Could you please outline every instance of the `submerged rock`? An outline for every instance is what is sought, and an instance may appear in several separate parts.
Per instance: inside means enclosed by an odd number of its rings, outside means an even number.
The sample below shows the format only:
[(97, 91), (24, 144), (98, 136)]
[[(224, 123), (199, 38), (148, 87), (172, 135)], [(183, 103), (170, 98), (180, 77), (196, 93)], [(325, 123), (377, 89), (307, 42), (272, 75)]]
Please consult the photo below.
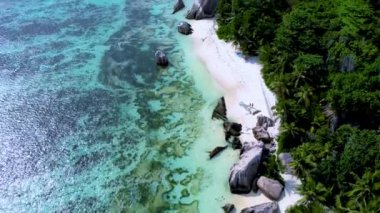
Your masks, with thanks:
[(222, 209), (223, 209), (225, 213), (230, 213), (234, 212), (235, 208), (234, 204), (227, 204), (223, 206)]
[(279, 213), (279, 207), (278, 203), (274, 202), (268, 202), (270, 203), (265, 203), (251, 207), (243, 209), (241, 212), (242, 213)]
[(174, 6), (172, 15), (173, 14), (174, 14), (185, 7), (185, 5), (183, 1), (184, 0), (177, 0), (177, 2)]
[(187, 12), (186, 18), (190, 19), (194, 19), (198, 20), (206, 18), (210, 18), (214, 17), (217, 9), (217, 5), (218, 1), (216, 0), (195, 0), (191, 9), (188, 13)]
[(245, 142), (243, 145), (239, 161), (232, 166), (230, 175), (229, 179), (230, 191), (237, 194), (249, 193), (252, 188), (252, 184), (253, 180), (257, 173), (260, 164), (263, 151), (263, 143)]
[(219, 146), (215, 148), (211, 151), (210, 150), (209, 155), (210, 159), (211, 159), (217, 155), (219, 153), (226, 149), (228, 147), (227, 145), (225, 146)]
[(168, 66), (169, 63), (168, 59), (166, 55), (163, 51), (159, 50), (157, 50), (155, 54), (155, 58), (156, 62), (157, 65), (165, 67)]
[(177, 27), (179, 33), (186, 35), (192, 34), (193, 30), (190, 24), (186, 22), (180, 22)]
[(276, 201), (280, 198), (284, 187), (279, 181), (268, 178), (264, 176), (262, 176), (258, 179), (257, 184), (258, 188), (262, 191), (264, 195), (265, 195), (269, 198)]
[(226, 115), (227, 113), (225, 101), (224, 97), (221, 97), (218, 102), (214, 110), (212, 115), (212, 119), (216, 118), (217, 119), (221, 119), (225, 121), (227, 120)]

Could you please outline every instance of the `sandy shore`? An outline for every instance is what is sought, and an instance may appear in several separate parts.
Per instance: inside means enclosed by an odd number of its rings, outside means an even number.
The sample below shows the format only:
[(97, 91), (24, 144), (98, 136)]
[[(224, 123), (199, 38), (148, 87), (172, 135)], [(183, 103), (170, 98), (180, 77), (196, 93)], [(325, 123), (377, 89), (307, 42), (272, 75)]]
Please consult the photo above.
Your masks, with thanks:
[[(252, 130), (256, 125), (257, 115), (263, 115), (275, 119), (271, 108), (276, 104), (276, 99), (273, 93), (266, 86), (261, 75), (261, 71), (262, 65), (259, 64), (256, 58), (246, 58), (231, 44), (218, 39), (215, 30), (215, 24), (214, 20), (202, 20), (198, 21), (192, 21), (189, 23), (193, 26), (194, 32), (191, 36), (194, 44), (195, 52), (207, 67), (208, 71), (216, 82), (222, 88), (226, 103), (227, 109), (227, 116), (229, 120), (243, 124), (243, 133), (240, 137), (241, 141), (255, 141)], [(290, 175), (283, 175), (286, 182), (284, 197), (278, 202), (283, 213), (287, 207), (292, 205), (301, 198), (300, 195), (296, 194), (294, 189), (300, 183), (298, 179)], [(262, 194), (252, 194), (245, 195), (232, 195), (232, 199), (231, 203), (234, 203), (239, 212), (243, 208), (271, 201)], [(273, 136), (278, 134), (279, 121), (276, 125), (268, 130)], [(253, 112), (258, 110), (261, 112), (254, 116)]]

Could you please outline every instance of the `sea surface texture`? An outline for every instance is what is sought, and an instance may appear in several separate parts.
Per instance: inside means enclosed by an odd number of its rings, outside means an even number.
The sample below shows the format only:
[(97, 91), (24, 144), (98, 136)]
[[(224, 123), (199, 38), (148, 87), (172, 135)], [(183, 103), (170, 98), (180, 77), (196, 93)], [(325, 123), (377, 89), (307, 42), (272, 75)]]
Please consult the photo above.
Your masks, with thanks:
[[(185, 11), (172, 16), (173, 0), (20, 0), (0, 0), (0, 212), (117, 212), (121, 210), (128, 212), (218, 212), (228, 196), (228, 171), (234, 160), (224, 162), (221, 158), (208, 161), (208, 151), (218, 145), (224, 145), (221, 122), (211, 121), (212, 108), (220, 94), (199, 60), (193, 55), (189, 38), (177, 33), (176, 26), (183, 19)], [(169, 56), (170, 66), (164, 70), (154, 64), (154, 53), (157, 48), (164, 50)], [(227, 149), (224, 155), (234, 159), (239, 155)], [(192, 2), (188, 0), (185, 5), (190, 8)]]

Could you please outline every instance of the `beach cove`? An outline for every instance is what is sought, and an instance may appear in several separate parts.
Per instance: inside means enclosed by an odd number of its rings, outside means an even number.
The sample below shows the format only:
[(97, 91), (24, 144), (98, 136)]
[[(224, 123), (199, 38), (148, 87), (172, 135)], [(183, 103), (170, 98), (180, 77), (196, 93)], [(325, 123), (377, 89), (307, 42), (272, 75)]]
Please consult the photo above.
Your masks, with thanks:
[[(193, 41), (195, 51), (207, 68), (208, 73), (212, 76), (213, 79), (222, 89), (226, 104), (228, 121), (239, 123), (243, 125), (243, 133), (240, 137), (240, 141), (255, 141), (252, 129), (256, 126), (258, 115), (263, 115), (275, 120), (272, 109), (276, 102), (275, 96), (266, 86), (261, 74), (261, 66), (255, 57), (245, 57), (232, 43), (227, 43), (219, 39), (216, 34), (216, 22), (212, 19), (210, 20), (203, 20), (191, 21), (194, 31), (191, 37)], [(281, 212), (285, 212), (286, 208), (296, 203), (302, 197), (296, 192), (296, 188), (301, 182), (294, 176), (287, 174), (281, 174), (285, 181), (284, 196), (279, 202)], [(260, 193), (256, 194), (252, 193), (247, 195), (233, 195), (230, 197), (231, 201), (236, 207), (238, 211), (248, 207), (272, 201)], [(279, 120), (273, 127), (268, 130), (273, 137), (277, 136), (279, 129)], [(253, 116), (247, 106), (253, 103), (253, 110), (259, 110), (261, 111), (257, 116)], [(230, 161), (233, 159), (222, 159), (225, 161)], [(229, 184), (225, 180), (223, 184)], [(239, 157), (235, 157), (235, 162), (238, 158)]]
[[(176, 27), (192, 4), (192, 0), (186, 0), (184, 10), (172, 15), (174, 1), (157, 1), (143, 2), (90, 0), (82, 1), (67, 0), (58, 2), (37, 0), (32, 3), (4, 1), (1, 5), (0, 38), (0, 69), (1, 73), (0, 98), (1, 103), (0, 114), (0, 212), (28, 212), (117, 211), (123, 209), (129, 212), (222, 212), (221, 207), (227, 203), (234, 203), (238, 210), (270, 200), (261, 194), (237, 195), (231, 194), (228, 183), (230, 169), (239, 157), (239, 151), (229, 148), (210, 161), (208, 153), (217, 146), (226, 146), (222, 121), (211, 119), (212, 112), (220, 97), (225, 96), (229, 120), (244, 124), (242, 139), (250, 140), (253, 136), (251, 129), (257, 122), (243, 106), (252, 104), (266, 116), (273, 117), (271, 108), (275, 103), (275, 97), (266, 87), (260, 75), (261, 65), (253, 58), (246, 59), (231, 45), (216, 38), (213, 20), (191, 21), (195, 32), (189, 38), (177, 32)], [(293, 191), (297, 181), (289, 177), (289, 188), (285, 190), (286, 196), (279, 203), (282, 211), (299, 198)], [(158, 68), (153, 61), (155, 49), (162, 49), (169, 55), (170, 65), (167, 69)], [(278, 122), (271, 134), (277, 134)]]

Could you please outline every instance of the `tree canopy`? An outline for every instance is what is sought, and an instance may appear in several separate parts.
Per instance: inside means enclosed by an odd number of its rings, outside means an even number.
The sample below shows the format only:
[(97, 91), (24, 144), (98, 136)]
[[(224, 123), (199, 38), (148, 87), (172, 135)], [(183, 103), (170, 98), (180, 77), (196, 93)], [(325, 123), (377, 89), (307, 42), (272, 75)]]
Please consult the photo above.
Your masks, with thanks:
[(302, 0), (220, 0), (217, 17), (219, 38), (234, 42), (245, 54), (258, 55), (263, 66), (263, 77), (269, 87), (277, 96), (276, 112), (281, 119), (281, 132), (278, 137), (279, 151), (291, 151), (295, 160), (293, 167), (301, 179), (303, 184), (299, 191), (305, 196), (300, 206), (292, 208), (289, 212), (322, 212), (328, 208), (341, 212), (380, 212), (380, 204), (380, 93), (380, 2), (375, 0)]

